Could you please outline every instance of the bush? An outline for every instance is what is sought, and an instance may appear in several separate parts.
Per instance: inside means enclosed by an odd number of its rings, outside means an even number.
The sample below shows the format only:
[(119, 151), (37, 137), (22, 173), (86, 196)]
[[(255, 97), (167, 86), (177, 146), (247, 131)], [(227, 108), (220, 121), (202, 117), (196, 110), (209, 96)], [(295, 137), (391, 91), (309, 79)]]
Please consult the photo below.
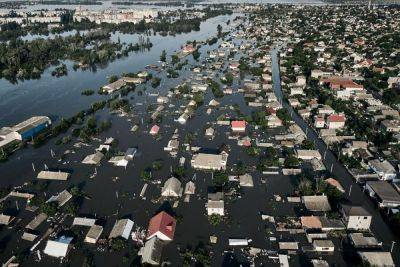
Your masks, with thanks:
[(212, 215), (208, 217), (210, 224), (214, 226), (218, 226), (223, 220), (223, 219), (220, 215), (216, 214), (212, 214)]

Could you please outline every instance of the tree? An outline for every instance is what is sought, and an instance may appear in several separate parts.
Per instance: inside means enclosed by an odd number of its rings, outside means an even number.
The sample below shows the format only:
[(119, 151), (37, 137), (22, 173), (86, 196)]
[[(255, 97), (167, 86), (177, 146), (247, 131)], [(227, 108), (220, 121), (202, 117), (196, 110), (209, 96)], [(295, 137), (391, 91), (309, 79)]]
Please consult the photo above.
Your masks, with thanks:
[(143, 181), (147, 181), (150, 180), (151, 176), (151, 174), (150, 170), (146, 169), (147, 170), (142, 170), (140, 174), (140, 176)]
[(178, 55), (174, 54), (175, 55), (171, 55), (171, 63), (174, 65), (179, 62), (179, 58)]
[(219, 23), (217, 26), (217, 31), (218, 33), (217, 34), (219, 39), (222, 35), (222, 27)]
[(112, 83), (118, 80), (118, 76), (114, 75), (111, 75), (109, 78), (109, 83)]
[(185, 168), (182, 166), (177, 166), (173, 168), (173, 176), (174, 176), (178, 178), (183, 178), (185, 174)]
[(94, 116), (90, 116), (88, 119), (87, 123), (87, 127), (92, 130), (94, 130), (97, 126), (96, 118)]
[(219, 171), (215, 171), (213, 175), (213, 182), (214, 186), (216, 186), (220, 187), (224, 185), (228, 182), (228, 176), (225, 172)]
[(41, 204), (40, 207), (41, 212), (45, 213), (46, 214), (50, 217), (54, 216), (56, 213), (58, 209), (57, 203), (55, 202), (45, 202)]
[(278, 110), (277, 110), (276, 114), (278, 118), (282, 120), (285, 123), (289, 122), (291, 119), (290, 115), (287, 109), (286, 108), (282, 108)]
[(299, 161), (297, 157), (296, 158), (293, 154), (289, 154), (291, 155), (288, 155), (285, 159), (284, 163), (285, 167), (297, 167), (299, 165)]
[(197, 62), (200, 56), (200, 53), (197, 48), (192, 54), (193, 57)]
[(163, 50), (160, 56), (160, 61), (165, 62), (166, 62), (166, 58), (167, 54), (166, 55), (166, 50)]
[(154, 88), (158, 87), (160, 85), (161, 79), (162, 78), (156, 77), (155, 77), (151, 79), (151, 86)]
[(0, 162), (5, 161), (8, 159), (8, 155), (6, 151), (3, 149), (1, 149), (0, 152)]
[(112, 238), (110, 246), (113, 251), (120, 251), (126, 248), (127, 246), (127, 241), (124, 239), (120, 237), (116, 237), (118, 238)]
[(152, 166), (154, 170), (158, 170), (162, 169), (163, 165), (163, 164), (162, 160), (157, 160), (153, 162)]
[(314, 142), (311, 141), (307, 139), (305, 139), (302, 143), (301, 145), (302, 149), (312, 150), (316, 148), (315, 147)]

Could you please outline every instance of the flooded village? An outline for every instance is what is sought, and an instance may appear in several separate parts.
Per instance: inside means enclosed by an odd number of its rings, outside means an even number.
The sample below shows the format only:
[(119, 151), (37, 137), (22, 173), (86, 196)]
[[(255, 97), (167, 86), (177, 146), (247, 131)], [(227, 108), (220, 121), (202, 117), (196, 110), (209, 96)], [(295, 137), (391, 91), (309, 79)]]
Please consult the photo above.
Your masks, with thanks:
[[(396, 91), (400, 87), (398, 46), (386, 44), (399, 42), (399, 7), (365, 6), (227, 4), (224, 8), (233, 11), (205, 21), (209, 28), (199, 38), (186, 40), (175, 49), (163, 46), (162, 39), (153, 45), (159, 49), (155, 60), (138, 68), (127, 68), (104, 77), (99, 87), (82, 88), (74, 102), (90, 103), (85, 110), (68, 111), (76, 115), (54, 118), (46, 109), (14, 124), (1, 124), (0, 134), (1, 164), (0, 258), (3, 266), (285, 266), (398, 266), (400, 262), (399, 220), (400, 194), (398, 154), (399, 115)], [(68, 110), (68, 102), (56, 104)]]

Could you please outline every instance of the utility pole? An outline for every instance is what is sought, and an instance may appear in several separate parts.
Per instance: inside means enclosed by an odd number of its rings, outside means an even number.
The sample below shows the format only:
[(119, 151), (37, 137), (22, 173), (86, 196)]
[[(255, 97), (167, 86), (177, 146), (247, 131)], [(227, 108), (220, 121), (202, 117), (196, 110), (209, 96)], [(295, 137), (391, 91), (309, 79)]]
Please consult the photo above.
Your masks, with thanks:
[(394, 246), (395, 242), (396, 241), (392, 241), (391, 250), (390, 251), (392, 254)]

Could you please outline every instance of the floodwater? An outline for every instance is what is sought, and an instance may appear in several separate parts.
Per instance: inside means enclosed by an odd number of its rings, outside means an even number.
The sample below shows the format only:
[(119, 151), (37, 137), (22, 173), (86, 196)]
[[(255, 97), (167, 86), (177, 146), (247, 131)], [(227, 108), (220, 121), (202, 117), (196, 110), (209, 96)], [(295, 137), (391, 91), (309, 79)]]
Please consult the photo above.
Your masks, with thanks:
[[(184, 135), (189, 131), (198, 135), (194, 144), (209, 148), (217, 148), (226, 142), (231, 148), (230, 162), (242, 161), (253, 167), (256, 163), (255, 159), (247, 155), (244, 150), (236, 145), (236, 140), (227, 140), (228, 127), (218, 127), (214, 140), (204, 139), (204, 130), (210, 121), (215, 121), (219, 115), (230, 113), (234, 116), (234, 111), (224, 109), (216, 110), (210, 115), (205, 115), (208, 103), (213, 97), (209, 91), (204, 100), (205, 105), (201, 106), (194, 117), (184, 126), (172, 121), (179, 116), (172, 113), (180, 105), (180, 101), (175, 102), (176, 107), (168, 108), (164, 113), (161, 129), (162, 139), (157, 141), (147, 133), (151, 125), (143, 124), (135, 134), (128, 131), (133, 125), (124, 118), (109, 115), (107, 109), (96, 113), (97, 119), (111, 118), (113, 128), (98, 137), (103, 140), (110, 135), (118, 139), (118, 150), (123, 151), (130, 147), (137, 147), (140, 155), (125, 169), (105, 163), (96, 168), (98, 175), (94, 178), (89, 178), (95, 171), (94, 166), (86, 166), (80, 163), (84, 156), (92, 152), (101, 142), (93, 142), (90, 147), (74, 149), (72, 144), (56, 146), (53, 139), (38, 149), (28, 148), (16, 152), (10, 160), (0, 165), (1, 187), (6, 188), (34, 181), (38, 171), (43, 169), (45, 164), (50, 168), (62, 169), (66, 168), (73, 171), (71, 179), (65, 182), (51, 181), (45, 191), (48, 197), (76, 184), (91, 198), (84, 200), (79, 211), (80, 216), (95, 216), (105, 226), (103, 236), (107, 237), (117, 218), (131, 218), (137, 227), (146, 228), (150, 218), (164, 204), (158, 200), (160, 193), (160, 185), (150, 184), (145, 194), (146, 200), (139, 200), (138, 196), (144, 184), (140, 177), (140, 171), (150, 166), (153, 161), (163, 159), (163, 168), (152, 173), (152, 178), (163, 182), (171, 176), (170, 166), (176, 166), (181, 155), (186, 158), (184, 184), (192, 178), (196, 184), (196, 195), (192, 197), (190, 203), (184, 203), (181, 199), (178, 207), (173, 209), (177, 216), (184, 218), (178, 223), (174, 241), (165, 248), (163, 256), (175, 266), (182, 266), (179, 250), (190, 246), (195, 247), (199, 242), (208, 243), (210, 235), (216, 235), (219, 242), (210, 249), (214, 252), (212, 259), (213, 265), (218, 266), (222, 265), (224, 251), (228, 249), (228, 238), (252, 238), (254, 246), (265, 248), (273, 248), (274, 244), (266, 243), (264, 234), (265, 223), (261, 219), (259, 212), (269, 213), (268, 201), (272, 198), (272, 188), (276, 187), (279, 194), (290, 194), (291, 190), (289, 177), (277, 177), (265, 183), (261, 183), (261, 176), (254, 172), (255, 188), (244, 191), (244, 197), (229, 204), (227, 221), (217, 227), (210, 226), (205, 215), (205, 206), (208, 187), (211, 183), (211, 173), (195, 172), (190, 166), (191, 153), (181, 151), (177, 158), (171, 158), (168, 153), (163, 151), (175, 129), (179, 129), (179, 141), (183, 143)], [(169, 37), (152, 40), (155, 45), (151, 51), (144, 54), (139, 53), (127, 59), (111, 63), (108, 68), (95, 73), (85, 72), (76, 72), (59, 80), (50, 76), (44, 78), (48, 82), (54, 80), (63, 89), (53, 86), (19, 89), (27, 94), (31, 88), (37, 92), (56, 90), (49, 100), (38, 105), (34, 104), (40, 97), (25, 104), (35, 106), (20, 108), (28, 113), (30, 108), (38, 110), (54, 110), (46, 114), (73, 114), (93, 101), (103, 97), (95, 95), (85, 104), (86, 97), (80, 96), (80, 91), (87, 86), (99, 86), (105, 83), (107, 75), (118, 74), (124, 71), (138, 71), (148, 64), (156, 62), (163, 48), (172, 53), (188, 40), (200, 40), (205, 39), (216, 32), (216, 25), (227, 21), (231, 16), (222, 16), (204, 23), (200, 32), (186, 35), (186, 39)], [(71, 251), (64, 265), (81, 266), (84, 257), (83, 252), (85, 248), (93, 252), (96, 266), (125, 266), (121, 259), (127, 251), (118, 253), (97, 252), (94, 246), (85, 245)], [(24, 229), (9, 229), (3, 228), (0, 234), (0, 261), (4, 262), (16, 253), (29, 249), (34, 244), (20, 239)], [(145, 106), (138, 103), (155, 103), (155, 98), (145, 94), (139, 96), (136, 92), (130, 95), (136, 122), (147, 115)], [(242, 96), (236, 93), (221, 100), (221, 106), (238, 104), (244, 114), (250, 115), (252, 109), (246, 105)], [(23, 219), (18, 225), (24, 226), (33, 218), (34, 214), (23, 210), (17, 210), (13, 199), (7, 202), (8, 211)], [(183, 69), (181, 78), (164, 81), (158, 89), (149, 88), (146, 92), (165, 95), (171, 86), (178, 84), (189, 72)], [(59, 261), (44, 256), (40, 262), (34, 261), (37, 257), (31, 254), (26, 265), (31, 266), (56, 265)], [(216, 48), (218, 43), (210, 47), (206, 45), (200, 49), (203, 58), (207, 50)], [(76, 152), (68, 155), (61, 161), (57, 160), (68, 148)], [(86, 76), (85, 86), (74, 86), (73, 82), (82, 80)], [(49, 225), (47, 221), (38, 229), (42, 234)], [(45, 241), (36, 248), (40, 251), (44, 249)], [(51, 158), (50, 149), (54, 151), (56, 157)], [(83, 228), (82, 239), (88, 229)], [(128, 36), (120, 36), (121, 40), (132, 37)], [(53, 108), (50, 101), (57, 101)], [(189, 63), (194, 64), (193, 60), (189, 56)], [(63, 224), (69, 227), (70, 221)]]
[[(190, 166), (191, 153), (180, 151), (177, 158), (171, 158), (168, 153), (163, 151), (175, 129), (179, 130), (179, 142), (183, 142), (185, 133), (190, 132), (197, 134), (193, 145), (215, 149), (225, 143), (231, 148), (228, 163), (242, 161), (248, 166), (255, 166), (257, 161), (236, 145), (236, 140), (228, 140), (229, 127), (213, 125), (216, 130), (216, 137), (212, 140), (204, 138), (204, 130), (222, 114), (234, 115), (234, 111), (221, 108), (206, 116), (207, 103), (213, 98), (209, 91), (205, 97), (204, 104), (196, 111), (196, 115), (183, 126), (173, 121), (180, 115), (173, 113), (182, 101), (172, 101), (177, 106), (165, 109), (161, 129), (161, 140), (156, 140), (147, 133), (151, 125), (142, 124), (136, 133), (128, 132), (133, 123), (122, 117), (111, 115), (105, 110), (95, 113), (98, 119), (111, 119), (113, 127), (98, 137), (103, 140), (110, 135), (118, 139), (118, 150), (123, 151), (130, 147), (137, 147), (140, 153), (127, 168), (114, 167), (104, 161), (97, 169), (97, 177), (90, 178), (96, 169), (92, 166), (86, 166), (80, 163), (83, 158), (94, 151), (100, 143), (94, 141), (89, 147), (73, 148), (73, 143), (55, 146), (55, 140), (51, 140), (38, 149), (28, 148), (16, 152), (9, 161), (0, 164), (0, 188), (12, 187), (36, 180), (37, 171), (44, 169), (44, 163), (51, 168), (65, 168), (73, 171), (70, 179), (65, 182), (52, 181), (45, 190), (48, 197), (74, 185), (78, 185), (89, 198), (84, 200), (79, 211), (80, 216), (97, 217), (105, 228), (102, 237), (107, 237), (116, 219), (131, 218), (137, 227), (146, 228), (150, 217), (164, 205), (159, 199), (161, 185), (150, 184), (145, 194), (146, 200), (137, 198), (144, 184), (140, 177), (140, 171), (150, 166), (156, 160), (163, 159), (163, 168), (152, 173), (153, 179), (163, 182), (171, 176), (170, 166), (177, 166), (180, 157), (186, 157), (184, 184), (192, 178), (196, 184), (196, 193), (188, 204), (180, 200), (178, 207), (173, 209), (176, 215), (183, 218), (178, 223), (174, 241), (165, 248), (163, 255), (174, 266), (182, 266), (179, 249), (196, 245), (200, 242), (209, 243), (210, 234), (218, 237), (218, 243), (209, 247), (213, 251), (212, 266), (231, 266), (223, 256), (228, 249), (228, 238), (251, 238), (254, 247), (277, 251), (277, 242), (271, 242), (269, 238), (302, 240), (299, 236), (269, 232), (271, 225), (261, 220), (261, 214), (269, 214), (277, 216), (295, 216), (298, 205), (289, 203), (277, 203), (273, 201), (274, 195), (288, 196), (293, 193), (294, 187), (290, 177), (279, 175), (261, 176), (258, 171), (252, 172), (255, 188), (242, 189), (240, 198), (226, 201), (227, 218), (221, 225), (214, 227), (210, 225), (205, 214), (207, 188), (211, 183), (211, 173), (196, 172)], [(87, 97), (79, 95), (82, 90), (88, 88), (96, 89), (106, 83), (109, 75), (142, 70), (146, 65), (155, 63), (164, 48), (170, 54), (189, 40), (203, 40), (216, 33), (216, 25), (225, 23), (232, 16), (220, 16), (203, 23), (200, 31), (171, 37), (150, 36), (154, 45), (150, 52), (133, 53), (129, 57), (110, 63), (107, 67), (96, 72), (72, 71), (65, 77), (53, 78), (48, 70), (41, 80), (24, 82), (14, 86), (3, 80), (1, 87), (8, 92), (0, 95), (0, 126), (14, 123), (34, 114), (49, 115), (53, 117), (68, 116), (88, 107), (92, 102), (108, 97), (96, 95)], [(128, 251), (113, 253), (96, 251), (95, 246), (85, 245), (71, 250), (67, 259), (62, 265), (81, 266), (84, 257), (83, 252), (86, 248), (93, 252), (96, 266), (128, 266), (121, 259)], [(23, 229), (7, 229), (3, 227), (0, 233), (0, 261), (3, 262), (19, 252), (30, 248), (32, 243), (21, 240)], [(133, 109), (134, 121), (139, 121), (147, 115), (145, 106), (139, 103), (154, 103), (156, 99), (148, 94), (138, 95), (137, 91), (129, 95)], [(254, 109), (247, 106), (241, 94), (235, 93), (220, 99), (221, 107), (238, 104), (242, 113), (249, 116)], [(165, 95), (169, 89), (188, 77), (189, 72), (186, 68), (178, 79), (163, 80), (160, 88), (150, 88), (145, 92)], [(383, 220), (379, 218), (374, 220), (374, 232), (387, 240), (394, 240)], [(13, 199), (6, 204), (22, 221), (17, 224), (23, 226), (35, 215), (27, 211), (17, 210)], [(60, 263), (56, 260), (46, 256), (38, 263), (32, 254), (25, 266), (53, 266)], [(279, 68), (275, 51), (273, 51), (273, 76), (276, 92), (279, 97)], [(346, 265), (339, 252), (326, 258), (331, 264)], [(291, 255), (291, 266), (304, 266), (304, 255)], [(361, 190), (353, 188), (355, 194), (367, 205), (369, 210), (375, 210), (370, 200), (360, 195)], [(122, 41), (137, 41), (138, 35), (118, 35)], [(207, 50), (217, 48), (217, 43), (211, 47), (203, 46), (201, 52), (203, 58)], [(76, 152), (58, 160), (67, 148)], [(276, 129), (259, 134), (271, 137), (276, 133)], [(50, 226), (48, 221), (38, 229), (41, 233)], [(268, 266), (279, 266), (277, 262), (268, 261)], [(43, 251), (46, 242), (42, 242), (37, 249)], [(82, 228), (82, 238), (89, 229)], [(55, 158), (51, 157), (50, 148), (55, 152)], [(193, 66), (194, 62), (189, 56), (189, 63)], [(233, 87), (235, 92), (239, 85), (235, 83)], [(70, 220), (62, 225), (70, 226)], [(350, 184), (343, 182), (345, 188)]]
[[(83, 109), (87, 109), (91, 103), (106, 98), (97, 94), (90, 96), (81, 96), (81, 92), (86, 89), (92, 89), (96, 91), (102, 86), (108, 83), (107, 77), (114, 75), (120, 75), (123, 73), (136, 72), (144, 69), (146, 65), (153, 64), (158, 61), (162, 51), (164, 48), (169, 55), (178, 50), (189, 40), (206, 40), (207, 38), (216, 34), (218, 24), (222, 25), (232, 16), (219, 16), (201, 23), (200, 31), (164, 37), (159, 35), (150, 35), (149, 37), (154, 46), (149, 51), (133, 52), (127, 57), (120, 59), (110, 63), (103, 68), (98, 68), (96, 72), (86, 71), (81, 70), (75, 71), (72, 68), (73, 62), (66, 62), (68, 69), (68, 75), (58, 78), (52, 77), (51, 72), (52, 68), (45, 71), (40, 80), (33, 80), (21, 81), (16, 84), (12, 84), (4, 79), (0, 80), (0, 127), (11, 125), (35, 115), (46, 115), (56, 119), (60, 117), (69, 117)], [(139, 34), (115, 34), (113, 38), (115, 42), (119, 35), (121, 42), (130, 42), (134, 43), (138, 42)]]
[[(207, 105), (213, 97), (209, 89), (205, 97), (204, 104), (196, 111), (196, 115), (184, 126), (173, 121), (179, 116), (173, 113), (182, 102), (178, 100), (171, 102), (177, 106), (165, 109), (161, 129), (161, 140), (156, 140), (148, 134), (151, 124), (142, 124), (136, 133), (128, 132), (132, 125), (126, 118), (110, 115), (107, 110), (96, 112), (98, 120), (110, 118), (114, 127), (99, 136), (102, 141), (107, 137), (112, 136), (118, 139), (118, 150), (123, 151), (130, 147), (138, 147), (139, 154), (127, 168), (115, 167), (106, 162), (96, 168), (98, 175), (90, 179), (96, 167), (80, 164), (81, 160), (93, 151), (101, 143), (94, 141), (89, 147), (73, 148), (73, 143), (58, 146), (54, 145), (55, 140), (51, 140), (37, 150), (29, 147), (16, 152), (10, 160), (0, 165), (0, 184), (2, 188), (12, 187), (36, 180), (37, 172), (43, 169), (45, 163), (49, 168), (73, 170), (71, 178), (64, 182), (52, 181), (44, 191), (48, 197), (76, 184), (90, 198), (83, 201), (79, 211), (80, 216), (96, 217), (104, 227), (103, 238), (107, 237), (117, 218), (130, 218), (135, 222), (135, 227), (146, 228), (150, 217), (163, 207), (173, 205), (174, 201), (165, 204), (159, 200), (161, 185), (150, 183), (145, 195), (146, 200), (140, 200), (138, 196), (144, 184), (140, 177), (140, 171), (150, 166), (156, 160), (163, 159), (163, 168), (152, 173), (153, 180), (160, 180), (163, 184), (171, 175), (169, 166), (177, 166), (180, 157), (186, 157), (185, 176), (182, 180), (183, 185), (191, 179), (196, 183), (196, 195), (192, 196), (188, 204), (181, 199), (177, 208), (172, 209), (178, 218), (182, 218), (177, 225), (174, 241), (166, 246), (162, 258), (171, 262), (172, 266), (182, 266), (179, 250), (189, 246), (194, 247), (200, 242), (208, 245), (210, 234), (218, 237), (218, 243), (209, 247), (213, 254), (211, 260), (213, 266), (232, 266), (232, 259), (223, 256), (228, 249), (228, 238), (250, 238), (252, 246), (277, 252), (277, 242), (270, 241), (268, 237), (285, 238), (300, 238), (283, 233), (278, 235), (270, 232), (273, 227), (261, 219), (261, 214), (269, 214), (281, 216), (295, 216), (296, 204), (280, 203), (279, 208), (273, 199), (275, 195), (287, 196), (293, 193), (294, 188), (290, 177), (280, 175), (262, 176), (256, 171), (250, 171), (254, 179), (254, 188), (240, 189), (240, 198), (226, 199), (226, 219), (222, 224), (216, 227), (211, 226), (207, 220), (205, 205), (208, 187), (211, 183), (211, 173), (197, 172), (190, 167), (191, 154), (185, 151), (180, 151), (177, 158), (171, 158), (168, 153), (163, 151), (175, 129), (179, 130), (179, 141), (183, 143), (184, 135), (190, 131), (197, 135), (193, 145), (208, 148), (217, 148), (226, 143), (231, 148), (228, 163), (241, 161), (247, 166), (256, 166), (257, 159), (249, 156), (242, 147), (237, 146), (236, 141), (228, 139), (230, 127), (212, 125), (216, 131), (215, 139), (210, 140), (204, 137), (204, 130), (222, 114), (227, 114), (234, 118), (236, 112), (222, 107), (238, 104), (243, 115), (250, 115), (254, 108), (248, 107), (241, 94), (237, 93), (238, 84), (233, 84), (234, 94), (220, 98), (221, 108), (206, 116)], [(14, 229), (3, 228), (0, 234), (0, 261), (4, 262), (15, 254), (29, 249), (33, 244), (20, 238), (24, 231), (19, 227), (25, 225), (33, 218), (34, 214), (24, 210), (18, 210), (13, 198), (7, 202), (8, 211), (22, 219)], [(84, 258), (83, 252), (87, 249), (93, 252), (96, 266), (128, 266), (121, 259), (128, 251), (111, 253), (96, 251), (96, 247), (84, 244), (82, 248), (76, 245), (62, 265), (81, 266)], [(147, 116), (145, 106), (138, 103), (155, 103), (155, 98), (145, 94), (139, 96), (136, 92), (129, 95), (135, 122)], [(158, 92), (163, 95), (189, 73), (186, 68), (182, 73), (182, 78), (163, 81), (163, 85), (156, 89), (150, 88), (145, 92), (153, 93)], [(59, 264), (58, 260), (43, 256), (39, 263), (34, 252), (26, 262), (26, 266), (52, 266)], [(159, 45), (159, 52), (153, 55), (153, 63), (157, 60), (162, 49), (176, 50), (181, 44), (167, 44)], [(273, 129), (258, 133), (272, 143), (272, 136), (282, 130)], [(300, 266), (305, 258), (300, 255), (293, 255), (290, 262), (294, 266)], [(120, 60), (118, 63), (133, 68), (136, 61)], [(218, 43), (210, 47), (206, 45), (200, 49), (203, 58), (207, 50), (216, 48)], [(49, 227), (50, 223), (46, 221), (38, 230), (41, 234)], [(206, 31), (194, 36), (198, 40), (209, 35)], [(63, 160), (58, 160), (67, 149), (75, 152), (65, 156)], [(218, 17), (214, 23), (220, 23), (230, 17)], [(80, 96), (80, 89), (76, 89), (75, 99), (86, 99)], [(42, 242), (36, 250), (43, 251), (46, 242)], [(68, 227), (72, 224), (70, 218), (61, 225)], [(81, 240), (89, 229), (81, 228)], [(248, 266), (247, 259), (240, 258), (238, 260)], [(263, 259), (271, 265), (279, 265), (271, 260)], [(68, 102), (67, 108), (63, 109), (66, 113), (73, 102)], [(58, 98), (56, 92), (53, 97), (61, 102), (64, 97)], [(193, 58), (189, 57), (189, 64), (194, 64)], [(54, 151), (55, 157), (51, 157), (50, 148)], [(89, 72), (81, 75), (97, 76)], [(330, 261), (335, 262), (335, 256), (331, 256)], [(214, 33), (215, 24), (209, 30)], [(149, 63), (139, 61), (142, 66)], [(241, 255), (240, 251), (236, 249), (236, 255)], [(127, 71), (121, 66), (119, 71)], [(50, 76), (48, 80), (57, 80)]]

